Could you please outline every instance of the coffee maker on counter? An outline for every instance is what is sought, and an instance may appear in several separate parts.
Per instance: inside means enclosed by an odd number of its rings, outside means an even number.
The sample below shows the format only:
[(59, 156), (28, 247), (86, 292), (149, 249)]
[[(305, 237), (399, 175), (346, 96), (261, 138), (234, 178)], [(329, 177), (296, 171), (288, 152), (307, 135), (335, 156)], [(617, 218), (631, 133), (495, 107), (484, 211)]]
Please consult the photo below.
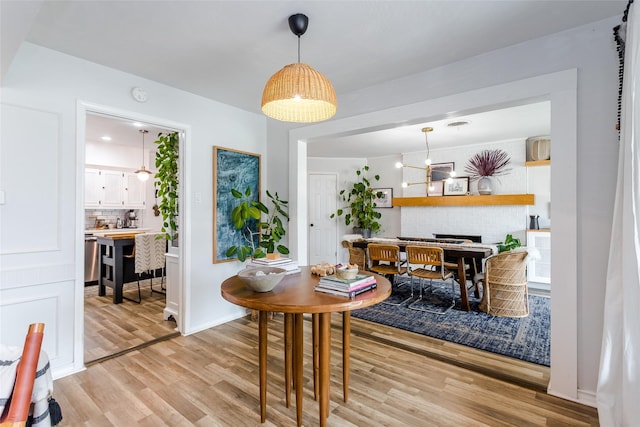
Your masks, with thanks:
[(138, 221), (136, 212), (134, 210), (130, 210), (127, 215), (126, 218), (127, 223), (126, 227), (129, 228), (137, 228), (138, 226)]

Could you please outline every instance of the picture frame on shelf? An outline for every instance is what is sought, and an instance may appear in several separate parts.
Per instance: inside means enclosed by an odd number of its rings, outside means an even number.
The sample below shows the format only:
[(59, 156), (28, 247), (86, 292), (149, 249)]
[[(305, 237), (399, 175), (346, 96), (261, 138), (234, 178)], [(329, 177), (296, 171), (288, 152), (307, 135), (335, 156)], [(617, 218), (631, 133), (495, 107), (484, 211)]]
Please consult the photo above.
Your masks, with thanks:
[(450, 178), (445, 181), (444, 182), (443, 196), (456, 196), (467, 195), (469, 188), (469, 177), (458, 177), (454, 178)]
[(447, 163), (442, 163), (432, 164), (430, 168), (431, 168), (431, 180), (432, 182), (445, 180), (449, 178), (451, 173), (455, 170), (455, 162), (449, 162)]
[(431, 184), (432, 189), (427, 188), (427, 196), (430, 197), (439, 196), (443, 196), (444, 182), (445, 181), (432, 181)]
[(393, 188), (374, 188), (373, 190), (374, 194), (382, 193), (381, 197), (376, 197), (374, 200), (377, 208), (392, 208)]

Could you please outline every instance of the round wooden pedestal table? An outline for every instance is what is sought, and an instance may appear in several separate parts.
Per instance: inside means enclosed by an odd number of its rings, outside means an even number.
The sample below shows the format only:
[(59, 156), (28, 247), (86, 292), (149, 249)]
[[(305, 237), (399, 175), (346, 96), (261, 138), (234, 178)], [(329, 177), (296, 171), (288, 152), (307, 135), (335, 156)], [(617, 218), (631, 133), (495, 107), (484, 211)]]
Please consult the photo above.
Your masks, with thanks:
[(268, 312), (281, 312), (285, 314), (285, 382), (287, 389), (287, 404), (289, 400), (290, 382), (290, 369), (293, 364), (293, 380), (296, 392), (296, 407), (298, 426), (302, 420), (303, 322), (303, 313), (311, 313), (317, 326), (317, 352), (314, 344), (314, 356), (317, 354), (317, 364), (314, 357), (314, 373), (316, 365), (319, 379), (318, 384), (320, 425), (326, 427), (329, 405), (330, 353), (331, 331), (330, 326), (331, 312), (343, 312), (343, 383), (345, 401), (347, 396), (349, 373), (349, 333), (350, 311), (374, 305), (388, 298), (391, 293), (391, 284), (385, 277), (366, 272), (362, 273), (376, 276), (377, 288), (352, 298), (341, 297), (314, 291), (320, 277), (311, 274), (309, 267), (301, 267), (301, 273), (288, 275), (270, 292), (260, 293), (249, 290), (237, 276), (226, 279), (221, 285), (221, 295), (229, 302), (259, 312), (259, 370), (261, 423), (266, 422), (267, 352), (267, 322)]

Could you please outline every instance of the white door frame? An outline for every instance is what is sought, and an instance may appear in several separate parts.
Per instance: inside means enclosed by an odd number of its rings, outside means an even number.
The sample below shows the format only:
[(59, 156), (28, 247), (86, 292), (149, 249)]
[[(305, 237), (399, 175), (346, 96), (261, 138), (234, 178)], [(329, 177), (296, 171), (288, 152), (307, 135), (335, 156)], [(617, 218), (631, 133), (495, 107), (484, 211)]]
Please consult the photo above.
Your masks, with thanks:
[(187, 200), (188, 176), (185, 172), (188, 165), (188, 156), (190, 144), (191, 132), (191, 126), (166, 119), (149, 116), (138, 113), (102, 105), (95, 104), (79, 100), (77, 104), (76, 117), (76, 219), (76, 265), (75, 272), (76, 282), (75, 317), (74, 321), (77, 326), (74, 334), (75, 350), (74, 359), (84, 365), (84, 278), (83, 274), (84, 264), (84, 184), (86, 117), (88, 113), (95, 113), (147, 123), (159, 127), (174, 130), (180, 132), (179, 156), (179, 180), (180, 184), (179, 195), (181, 212), (179, 219), (179, 229), (183, 231), (180, 236), (179, 257), (179, 282), (178, 299), (179, 315), (177, 321), (177, 330), (184, 333), (189, 308), (188, 289), (187, 283), (190, 279), (188, 269), (183, 267), (189, 264), (190, 253), (188, 249), (190, 244), (189, 200)]
[(552, 236), (552, 283), (562, 283), (562, 286), (552, 286), (551, 313), (551, 371), (548, 393), (567, 399), (582, 402), (578, 387), (578, 349), (577, 236), (577, 68), (562, 71), (470, 91), (383, 110), (320, 123), (291, 130), (289, 134), (289, 198), (292, 202), (290, 209), (298, 215), (290, 221), (290, 245), (292, 252), (300, 254), (300, 259), (308, 259), (306, 239), (307, 220), (306, 169), (307, 142), (316, 137), (360, 133), (386, 126), (395, 127), (399, 123), (413, 124), (444, 117), (445, 112), (457, 112), (464, 114), (524, 104), (547, 99), (551, 101), (551, 140), (562, 142), (552, 145), (551, 181), (564, 183), (551, 188), (551, 216), (554, 220), (554, 232)]

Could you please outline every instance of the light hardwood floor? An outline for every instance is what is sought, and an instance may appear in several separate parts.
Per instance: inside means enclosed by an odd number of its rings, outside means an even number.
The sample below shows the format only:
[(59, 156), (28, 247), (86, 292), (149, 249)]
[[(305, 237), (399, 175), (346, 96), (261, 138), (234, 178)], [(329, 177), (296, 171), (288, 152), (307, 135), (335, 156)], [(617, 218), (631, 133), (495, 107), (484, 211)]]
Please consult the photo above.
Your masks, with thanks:
[[(462, 366), (473, 362), (511, 374), (515, 377), (542, 378), (546, 374), (534, 365), (505, 358), (356, 319), (352, 319), (350, 396), (348, 404), (342, 401), (340, 316), (334, 316), (332, 333), (330, 426), (532, 426), (555, 425), (590, 426), (599, 425), (595, 409), (550, 396), (536, 389), (536, 384), (519, 385)], [(185, 337), (175, 337), (91, 366), (85, 371), (55, 381), (54, 396), (61, 404), (64, 416), (62, 425), (109, 426), (256, 426), (260, 425), (258, 377), (257, 322), (243, 318)], [(267, 426), (296, 426), (295, 404), (285, 407), (282, 314), (269, 321), (268, 389)], [(303, 426), (318, 426), (318, 405), (313, 399), (310, 322), (305, 322), (304, 408)]]
[[(85, 287), (85, 307), (84, 311), (85, 327), (85, 348), (84, 355), (86, 365), (134, 348), (169, 337), (179, 335), (175, 330), (177, 324), (171, 320), (163, 320), (163, 310), (165, 306), (165, 295), (158, 293), (150, 293), (149, 280), (142, 280), (141, 285), (142, 300), (140, 304), (126, 300), (119, 304), (112, 304), (112, 290), (107, 288), (107, 296), (98, 297), (98, 285)], [(137, 287), (136, 282), (124, 285), (124, 294), (130, 298), (137, 298)], [(154, 289), (160, 289), (160, 279), (154, 279)]]

